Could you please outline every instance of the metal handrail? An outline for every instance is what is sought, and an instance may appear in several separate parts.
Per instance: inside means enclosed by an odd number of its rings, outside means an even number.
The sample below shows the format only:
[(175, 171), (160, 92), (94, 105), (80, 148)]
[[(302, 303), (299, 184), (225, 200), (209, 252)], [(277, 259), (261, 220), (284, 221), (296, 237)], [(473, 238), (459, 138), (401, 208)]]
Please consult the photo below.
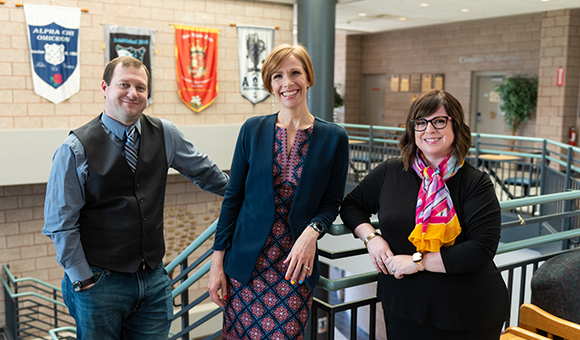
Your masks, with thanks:
[[(5, 290), (9, 295), (11, 299), (28, 296), (33, 296), (42, 299), (51, 303), (56, 304), (63, 307), (67, 307), (66, 306), (65, 304), (61, 302), (47, 297), (37, 293), (32, 292), (16, 293), (12, 293), (10, 287), (4, 278), (0, 278), (5, 288)], [(10, 272), (5, 266), (5, 272), (10, 273)], [(49, 284), (43, 283), (47, 286)]]
[(26, 277), (18, 279), (16, 279), (10, 271), (8, 266), (4, 263), (3, 268), (4, 270), (7, 274), (10, 281), (14, 283), (19, 283), (27, 281), (31, 281), (47, 287), (54, 290), (61, 292), (61, 288), (52, 285), (35, 278), (31, 277)]
[(66, 331), (74, 333), (76, 333), (76, 328), (67, 326), (68, 327), (61, 327), (52, 329), (48, 331), (49, 334), (53, 340), (59, 340), (57, 333)]

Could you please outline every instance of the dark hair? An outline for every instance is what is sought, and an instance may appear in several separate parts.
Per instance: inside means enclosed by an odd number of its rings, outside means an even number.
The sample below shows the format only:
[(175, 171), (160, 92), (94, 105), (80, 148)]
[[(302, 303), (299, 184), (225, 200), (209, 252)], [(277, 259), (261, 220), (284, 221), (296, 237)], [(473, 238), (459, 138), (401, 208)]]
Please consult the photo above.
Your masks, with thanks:
[(263, 64), (262, 71), (262, 78), (265, 90), (272, 94), (272, 76), (291, 55), (296, 57), (300, 62), (301, 60), (310, 87), (314, 86), (315, 80), (314, 71), (310, 57), (305, 47), (300, 44), (293, 45), (283, 44), (274, 49), (267, 57)]
[(440, 107), (444, 107), (447, 114), (452, 118), (451, 120), (454, 136), (454, 140), (452, 144), (452, 152), (460, 163), (464, 160), (468, 153), (471, 145), (471, 132), (470, 127), (465, 124), (464, 117), (464, 113), (460, 102), (454, 97), (444, 90), (432, 89), (421, 94), (411, 105), (406, 123), (406, 129), (399, 142), (399, 147), (401, 150), (401, 157), (403, 161), (405, 170), (411, 167), (413, 159), (416, 155), (417, 147), (415, 140), (415, 133), (412, 120), (426, 117), (436, 112)]
[(106, 66), (103, 75), (103, 79), (109, 86), (114, 73), (116, 66), (120, 63), (122, 63), (122, 67), (130, 67), (141, 68), (141, 67), (145, 70), (147, 77), (147, 88), (149, 92), (150, 86), (150, 74), (146, 66), (139, 60), (133, 57), (127, 56), (122, 56), (114, 59), (109, 62)]

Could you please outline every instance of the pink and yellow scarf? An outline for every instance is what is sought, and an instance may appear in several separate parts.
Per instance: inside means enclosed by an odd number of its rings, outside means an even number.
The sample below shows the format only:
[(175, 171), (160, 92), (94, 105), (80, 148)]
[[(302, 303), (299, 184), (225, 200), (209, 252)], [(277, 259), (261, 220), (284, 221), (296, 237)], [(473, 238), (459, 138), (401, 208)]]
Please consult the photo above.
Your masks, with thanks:
[(455, 155), (451, 154), (444, 160), (439, 165), (436, 169), (428, 167), (421, 151), (418, 150), (412, 166), (415, 171), (422, 181), (417, 200), (416, 209), (416, 224), (414, 229), (408, 238), (416, 247), (418, 252), (438, 252), (442, 246), (448, 247), (453, 245), (461, 229), (454, 206), (445, 182), (454, 175), (463, 166), (463, 162), (458, 165)]

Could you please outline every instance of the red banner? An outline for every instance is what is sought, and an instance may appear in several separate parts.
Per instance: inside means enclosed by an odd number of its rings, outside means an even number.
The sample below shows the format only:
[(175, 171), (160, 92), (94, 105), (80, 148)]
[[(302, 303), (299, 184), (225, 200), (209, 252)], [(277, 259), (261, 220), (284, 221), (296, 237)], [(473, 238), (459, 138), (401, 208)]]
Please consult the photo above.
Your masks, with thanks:
[(180, 97), (185, 104), (195, 112), (199, 112), (206, 108), (213, 103), (218, 92), (217, 79), (217, 54), (219, 30), (178, 25), (175, 25), (176, 41), (176, 62), (177, 78)]

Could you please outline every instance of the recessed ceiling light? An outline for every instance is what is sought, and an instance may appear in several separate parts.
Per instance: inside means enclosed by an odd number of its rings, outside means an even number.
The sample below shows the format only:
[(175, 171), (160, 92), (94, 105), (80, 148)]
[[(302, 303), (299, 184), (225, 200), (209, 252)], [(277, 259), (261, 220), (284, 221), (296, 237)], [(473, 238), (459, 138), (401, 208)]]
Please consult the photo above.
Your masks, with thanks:
[(359, 13), (358, 15), (362, 17), (367, 15), (365, 14), (367, 13)]
[(421, 3), (420, 6), (423, 7), (427, 7), (430, 5), (427, 3)]
[(549, 0), (541, 0), (541, 2), (547, 2), (551, 0)]
[(461, 12), (469, 12), (469, 9), (461, 9)]
[(399, 21), (406, 21), (406, 18), (405, 17), (401, 17), (400, 16)]

